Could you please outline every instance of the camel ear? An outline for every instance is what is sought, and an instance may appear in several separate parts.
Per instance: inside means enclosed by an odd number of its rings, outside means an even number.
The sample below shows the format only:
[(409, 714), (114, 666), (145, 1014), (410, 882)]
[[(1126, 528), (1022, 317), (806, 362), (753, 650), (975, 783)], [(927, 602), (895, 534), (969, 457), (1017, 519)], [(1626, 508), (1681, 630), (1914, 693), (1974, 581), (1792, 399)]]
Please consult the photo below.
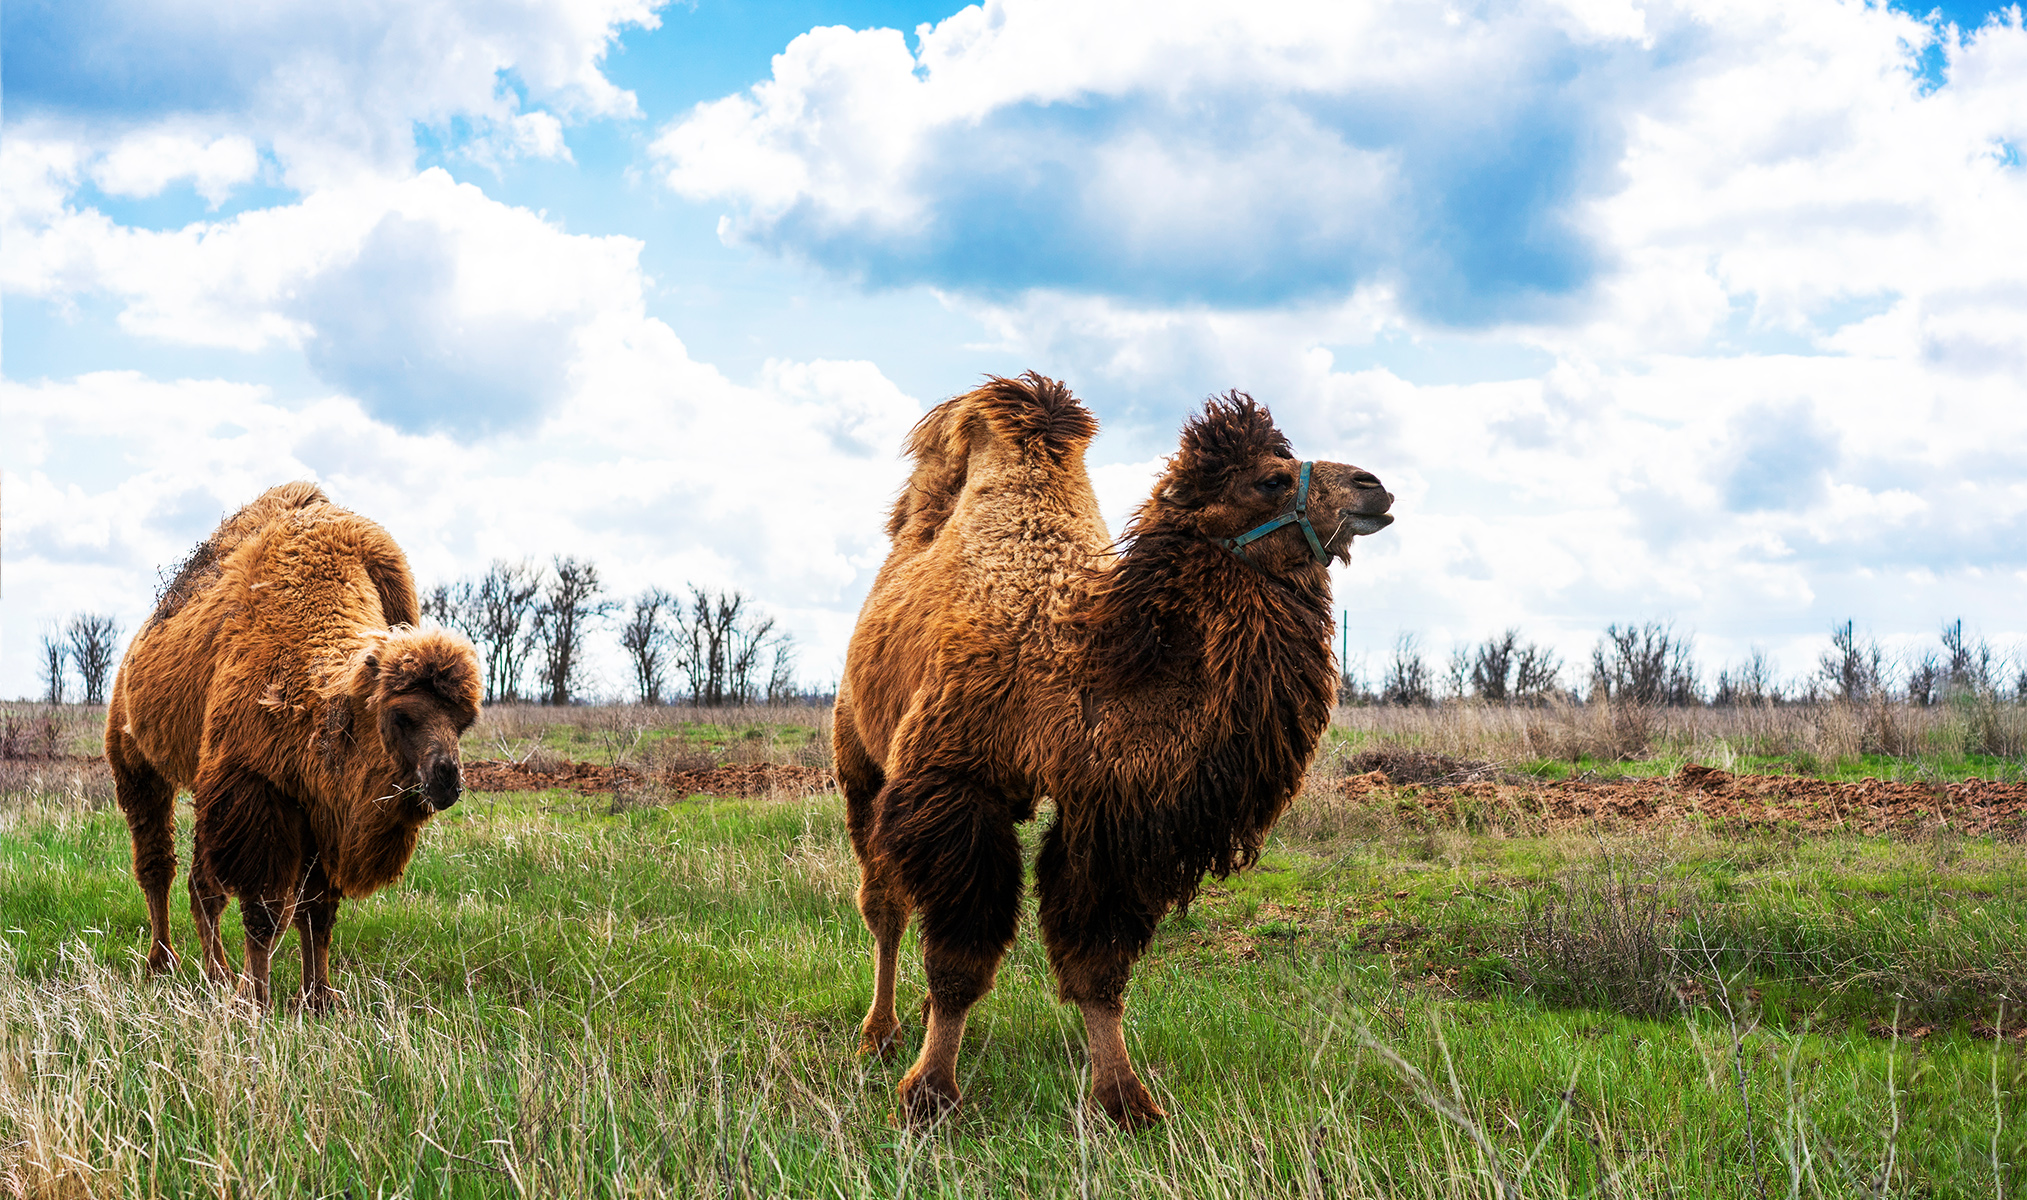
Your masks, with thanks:
[(1171, 480), (1161, 489), (1160, 498), (1163, 503), (1182, 509), (1196, 509), (1202, 505), (1194, 490), (1187, 487), (1179, 480)]

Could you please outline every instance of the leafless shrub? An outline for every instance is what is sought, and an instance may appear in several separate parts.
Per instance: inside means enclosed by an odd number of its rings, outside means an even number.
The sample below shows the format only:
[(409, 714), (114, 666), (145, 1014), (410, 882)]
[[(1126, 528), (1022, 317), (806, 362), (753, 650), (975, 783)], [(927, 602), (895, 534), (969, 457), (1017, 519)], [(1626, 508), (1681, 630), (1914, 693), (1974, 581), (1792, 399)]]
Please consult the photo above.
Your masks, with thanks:
[(1675, 1010), (1680, 1003), (1677, 990), (1683, 976), (1675, 943), (1684, 919), (1665, 897), (1659, 883), (1636, 874), (1627, 862), (1607, 856), (1597, 869), (1565, 875), (1559, 888), (1533, 901), (1518, 926), (1509, 960), (1519, 983), (1549, 1002), (1599, 1006), (1636, 1016), (1651, 1016)]
[(1996, 699), (1960, 701), (1926, 708), (1885, 697), (1858, 706), (1831, 701), (1682, 708), (1575, 702), (1558, 697), (1535, 708), (1496, 706), (1467, 701), (1420, 706), (1339, 707), (1334, 724), (1354, 734), (1358, 750), (1380, 745), (1508, 765), (1538, 760), (1613, 762), (1672, 756), (1732, 770), (1747, 757), (1788, 759), (1802, 773), (1826, 772), (1870, 753), (1901, 758), (1912, 771), (1927, 761), (1948, 762), (1959, 772), (1964, 754), (1993, 755), (2016, 764), (1994, 768), (1999, 774), (2019, 774), (2027, 751), (2027, 707)]
[(25, 712), (12, 709), (0, 710), (0, 760), (46, 760), (61, 757), (65, 754), (69, 737), (61, 709), (51, 706), (36, 712)]

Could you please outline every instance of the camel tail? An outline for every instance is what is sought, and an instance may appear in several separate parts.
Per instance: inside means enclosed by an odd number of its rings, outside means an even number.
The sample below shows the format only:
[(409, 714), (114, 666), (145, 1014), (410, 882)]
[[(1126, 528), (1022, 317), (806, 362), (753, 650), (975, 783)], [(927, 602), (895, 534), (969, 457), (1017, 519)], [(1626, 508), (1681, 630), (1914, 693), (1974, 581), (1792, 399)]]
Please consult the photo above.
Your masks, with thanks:
[(908, 484), (896, 502), (887, 527), (894, 541), (927, 544), (948, 519), (965, 485), (971, 452), (979, 437), (1012, 444), (1024, 455), (1039, 456), (1058, 463), (1086, 446), (1097, 431), (1097, 420), (1064, 385), (1032, 371), (1012, 379), (990, 375), (982, 387), (937, 405), (909, 433), (906, 450), (916, 463)]
[(220, 574), (225, 558), (246, 539), (288, 511), (330, 501), (320, 487), (304, 480), (274, 486), (221, 522), (211, 536), (199, 543), (177, 566), (159, 592), (149, 625), (170, 618)]

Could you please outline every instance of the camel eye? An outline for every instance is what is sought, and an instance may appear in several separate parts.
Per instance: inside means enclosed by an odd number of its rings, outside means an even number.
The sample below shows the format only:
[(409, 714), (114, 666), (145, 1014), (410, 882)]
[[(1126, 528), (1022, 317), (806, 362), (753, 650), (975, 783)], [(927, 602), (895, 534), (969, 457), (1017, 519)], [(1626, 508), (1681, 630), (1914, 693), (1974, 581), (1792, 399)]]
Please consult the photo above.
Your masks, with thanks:
[(1275, 476), (1262, 481), (1257, 485), (1261, 490), (1270, 494), (1277, 494), (1290, 486), (1291, 480), (1284, 476)]

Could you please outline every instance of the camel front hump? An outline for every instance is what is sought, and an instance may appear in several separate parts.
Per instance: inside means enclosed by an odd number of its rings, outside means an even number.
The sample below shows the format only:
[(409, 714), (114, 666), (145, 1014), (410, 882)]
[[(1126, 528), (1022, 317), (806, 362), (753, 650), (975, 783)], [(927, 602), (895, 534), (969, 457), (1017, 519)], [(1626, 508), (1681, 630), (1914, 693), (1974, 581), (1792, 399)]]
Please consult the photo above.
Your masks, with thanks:
[(898, 945), (909, 920), (918, 921), (929, 993), (922, 1050), (897, 1089), (908, 1121), (931, 1122), (961, 1103), (955, 1070), (968, 1012), (991, 987), (1016, 931), (1024, 869), (1014, 827), (1046, 792), (1057, 808), (1034, 866), (1040, 928), (1062, 1000), (1080, 1007), (1089, 1037), (1091, 1100), (1122, 1126), (1140, 1126), (1166, 1115), (1133, 1068), (1122, 1033), (1128, 978), (1163, 915), (1193, 895), (1204, 877), (1249, 867), (1301, 781), (1336, 698), (1327, 564), (1390, 523), (1391, 496), (1369, 472), (1340, 463), (1297, 461), (1265, 408), (1238, 392), (1214, 398), (1184, 426), (1179, 449), (1114, 552), (1107, 549), (1083, 461), (1097, 423), (1064, 386), (1032, 374), (990, 382), (931, 411), (908, 439), (915, 467), (887, 525), (894, 546), (864, 606), (849, 649), (833, 733), (837, 772), (862, 877), (857, 902), (874, 939), (875, 993), (861, 1030), (861, 1052), (890, 1055), (900, 1034), (894, 998)]
[[(239, 984), (242, 996), (266, 1007), (272, 951), (291, 925), (299, 931), (304, 955), (302, 1002), (319, 1010), (336, 998), (327, 980), (329, 939), (341, 899), (364, 896), (400, 877), (430, 816), (456, 802), (461, 791), (458, 738), (477, 716), (481, 692), (477, 654), (460, 635), (412, 625), (418, 607), (404, 555), (380, 526), (334, 505), (311, 484), (275, 487), (231, 517), (185, 560), (121, 663), (108, 712), (106, 746), (120, 805), (133, 835), (135, 875), (149, 903), (152, 972), (174, 969), (166, 896), (174, 876), (173, 801), (178, 786), (191, 789), (196, 817), (188, 889), (207, 978)], [(237, 897), (246, 934), (246, 972), (234, 975), (217, 924), (228, 899)]]

